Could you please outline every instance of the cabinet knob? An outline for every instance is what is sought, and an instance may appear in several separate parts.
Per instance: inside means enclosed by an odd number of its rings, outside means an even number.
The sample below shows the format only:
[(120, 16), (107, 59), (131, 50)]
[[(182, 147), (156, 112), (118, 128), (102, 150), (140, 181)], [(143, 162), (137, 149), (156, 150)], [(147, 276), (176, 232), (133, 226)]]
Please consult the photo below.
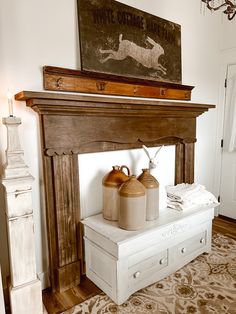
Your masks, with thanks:
[(133, 276), (134, 278), (138, 278), (140, 276), (141, 272), (139, 271), (138, 271), (134, 273)]
[(200, 240), (200, 243), (204, 243), (205, 241), (204, 237), (203, 239), (202, 237)]
[(165, 258), (162, 258), (159, 262), (160, 265), (163, 265), (165, 262)]
[(186, 252), (186, 248), (182, 248), (181, 251), (181, 253), (185, 253)]

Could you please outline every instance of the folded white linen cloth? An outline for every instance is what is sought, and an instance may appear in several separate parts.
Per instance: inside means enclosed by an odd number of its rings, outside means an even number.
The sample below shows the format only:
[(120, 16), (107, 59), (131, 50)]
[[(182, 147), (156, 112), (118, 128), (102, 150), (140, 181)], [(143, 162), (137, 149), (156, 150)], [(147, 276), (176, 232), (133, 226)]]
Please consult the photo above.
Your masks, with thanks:
[(176, 200), (180, 201), (184, 199), (191, 198), (191, 195), (197, 192), (205, 190), (205, 188), (203, 185), (197, 184), (193, 184), (181, 183), (183, 184), (178, 184), (174, 186), (167, 186), (166, 188), (167, 192), (167, 196)]
[(191, 184), (183, 183), (175, 186), (168, 186), (166, 187), (167, 193), (167, 206), (178, 210), (184, 210), (188, 209), (193, 208), (199, 205), (207, 205), (215, 203), (216, 205), (219, 204), (217, 200), (214, 195), (210, 192), (206, 190), (204, 186), (199, 184)]
[(185, 202), (186, 203), (181, 203), (173, 201), (171, 201), (167, 200), (167, 207), (180, 211), (185, 210), (191, 209), (197, 206), (192, 204), (191, 203), (189, 204)]

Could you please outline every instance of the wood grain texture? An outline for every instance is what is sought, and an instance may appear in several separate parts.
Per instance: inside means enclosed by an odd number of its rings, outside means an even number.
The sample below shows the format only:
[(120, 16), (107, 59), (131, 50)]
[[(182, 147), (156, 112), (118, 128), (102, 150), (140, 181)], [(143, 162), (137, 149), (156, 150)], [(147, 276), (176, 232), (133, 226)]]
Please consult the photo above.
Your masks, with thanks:
[(226, 217), (219, 215), (220, 216), (216, 217), (215, 218), (213, 221), (213, 232), (217, 233), (217, 232), (233, 238), (236, 240), (236, 220)]
[[(72, 94), (29, 91), (22, 91), (15, 95), (15, 99), (21, 101), (27, 101), (27, 106), (32, 107), (37, 106), (36, 110), (41, 110), (46, 109), (55, 113), (59, 113), (65, 111), (68, 113), (72, 113), (76, 110), (87, 108), (87, 113), (96, 114), (100, 112), (104, 115), (105, 111), (111, 109), (118, 109), (117, 113), (122, 114), (123, 110), (128, 112), (128, 109), (132, 110), (132, 114), (135, 109), (141, 110), (137, 113), (149, 115), (151, 109), (158, 111), (163, 108), (164, 112), (169, 111), (169, 113), (175, 109), (181, 112), (182, 116), (189, 116), (189, 114), (196, 117), (211, 108), (215, 108), (215, 105), (207, 104), (200, 104), (185, 102), (163, 101), (156, 99), (151, 100), (143, 99), (137, 99), (131, 97), (127, 98), (107, 97), (103, 96)], [(63, 108), (68, 105), (67, 109)], [(95, 110), (99, 108), (99, 111)]]
[(78, 206), (76, 189), (78, 185), (76, 181), (77, 176), (74, 176), (73, 163), (74, 156), (70, 155), (64, 155), (60, 156), (53, 156), (53, 171), (55, 187), (55, 199), (57, 211), (56, 210), (57, 232), (58, 242), (59, 246), (57, 251), (58, 251), (59, 260), (58, 261), (58, 266), (61, 267), (76, 261), (78, 257), (77, 246), (77, 241), (76, 226), (79, 219), (77, 217)]
[[(54, 190), (53, 167), (53, 159), (43, 155), (44, 175), (45, 188), (46, 208), (47, 230), (48, 237), (49, 259), (49, 270), (50, 268), (49, 277), (53, 291), (58, 287), (58, 281), (56, 275), (56, 269), (58, 268), (59, 260), (57, 249), (58, 249), (58, 242), (56, 224), (56, 214), (55, 199)], [(42, 123), (41, 128), (42, 130)]]
[[(59, 155), (62, 147), (68, 153), (76, 149), (76, 153), (85, 153), (103, 151), (119, 150), (123, 149), (140, 148), (144, 142), (147, 146), (151, 146), (166, 144), (174, 144), (180, 141), (193, 142), (196, 140), (196, 133), (194, 120), (179, 118), (172, 118), (155, 116), (157, 117), (130, 117), (125, 115), (121, 117), (83, 116), (74, 116), (48, 115), (44, 117), (44, 127), (47, 131), (44, 135), (45, 146)], [(80, 136), (71, 136), (71, 134), (80, 134)], [(57, 132), (53, 132), (56, 128)]]
[(42, 151), (44, 163), (44, 172), (46, 196), (46, 203), (49, 249), (50, 265), (50, 277), (53, 290), (62, 291), (77, 285), (79, 280), (78, 269), (80, 269), (80, 274), (84, 273), (82, 229), (79, 223), (80, 217), (78, 154), (136, 148), (140, 148), (143, 143), (147, 146), (170, 145), (176, 145), (176, 182), (193, 182), (194, 176), (193, 170), (194, 164), (194, 144), (196, 140), (196, 119), (200, 114), (215, 106), (204, 104), (198, 104), (183, 102), (171, 102), (156, 100), (146, 100), (142, 99), (76, 95), (59, 93), (31, 92), (25, 91), (14, 96), (16, 100), (26, 101), (27, 106), (38, 112), (40, 120)]
[(79, 214), (80, 216), (79, 201), (78, 160), (76, 155), (64, 155), (60, 156), (55, 156), (52, 158), (44, 156), (45, 168), (46, 201), (47, 207), (47, 218), (50, 259), (50, 275), (51, 283), (53, 288), (62, 291), (72, 286), (76, 286), (80, 281), (81, 266), (79, 259), (79, 249), (81, 252), (79, 236)]
[(81, 264), (80, 260), (78, 260), (74, 262), (66, 265), (62, 267), (58, 267), (56, 270), (56, 280), (57, 284), (56, 289), (57, 290), (61, 292), (65, 291), (76, 286), (80, 283), (81, 273)]
[(183, 143), (180, 142), (176, 144), (175, 155), (175, 184), (178, 184), (184, 182), (184, 152), (185, 148)]
[(71, 288), (63, 292), (54, 292), (49, 288), (43, 291), (43, 298), (44, 304), (49, 314), (57, 314), (67, 310), (93, 296), (101, 292), (99, 288), (87, 278), (83, 276), (79, 285), (73, 288)]
[(190, 184), (194, 182), (194, 142), (186, 143), (182, 143), (180, 142), (176, 144), (176, 148), (175, 169), (175, 184), (178, 184), (183, 182), (187, 183), (191, 183)]
[(142, 97), (185, 100), (191, 100), (191, 91), (194, 87), (180, 84), (176, 84), (161, 82), (140, 79), (119, 77), (106, 74), (96, 73), (60, 68), (45, 66), (43, 71), (44, 87), (46, 90), (61, 91), (66, 91), (86, 93), (131, 96)]
[(56, 273), (58, 286), (56, 287), (61, 291), (65, 290), (76, 285), (80, 282), (80, 273), (81, 275), (79, 256), (79, 243), (80, 245), (79, 236), (79, 206), (78, 197), (79, 193), (78, 170), (78, 160), (76, 155), (64, 155), (60, 156), (53, 156), (53, 163), (54, 187), (56, 209), (57, 207), (56, 214), (57, 245), (58, 265)]
[(195, 149), (194, 143), (185, 143), (185, 147), (184, 166), (184, 182), (189, 183), (191, 183), (190, 184), (194, 182), (194, 147)]

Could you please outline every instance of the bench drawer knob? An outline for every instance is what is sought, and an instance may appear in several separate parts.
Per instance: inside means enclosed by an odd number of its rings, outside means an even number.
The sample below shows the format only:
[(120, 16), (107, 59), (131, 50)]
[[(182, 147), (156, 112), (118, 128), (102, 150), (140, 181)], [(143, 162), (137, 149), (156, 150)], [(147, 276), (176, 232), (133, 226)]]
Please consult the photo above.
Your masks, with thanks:
[(133, 276), (134, 278), (138, 278), (140, 276), (141, 272), (139, 271), (138, 271), (134, 273)]
[(185, 247), (181, 249), (181, 253), (186, 253), (186, 248)]

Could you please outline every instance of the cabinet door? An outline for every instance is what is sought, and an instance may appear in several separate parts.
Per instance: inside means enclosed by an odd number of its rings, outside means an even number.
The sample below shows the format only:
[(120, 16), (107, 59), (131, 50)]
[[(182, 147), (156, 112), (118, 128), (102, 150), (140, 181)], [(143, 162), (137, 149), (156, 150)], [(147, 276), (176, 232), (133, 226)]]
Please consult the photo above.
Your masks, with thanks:
[(113, 299), (116, 295), (116, 287), (117, 283), (116, 266), (116, 259), (107, 253), (98, 246), (92, 243), (92, 242), (85, 238), (85, 245), (86, 267), (86, 273), (87, 277), (91, 280), (102, 290)]
[(228, 67), (227, 82), (226, 96), (225, 100), (224, 117), (224, 146), (222, 152), (221, 184), (220, 187), (220, 214), (231, 218), (236, 219), (236, 64), (233, 64)]

